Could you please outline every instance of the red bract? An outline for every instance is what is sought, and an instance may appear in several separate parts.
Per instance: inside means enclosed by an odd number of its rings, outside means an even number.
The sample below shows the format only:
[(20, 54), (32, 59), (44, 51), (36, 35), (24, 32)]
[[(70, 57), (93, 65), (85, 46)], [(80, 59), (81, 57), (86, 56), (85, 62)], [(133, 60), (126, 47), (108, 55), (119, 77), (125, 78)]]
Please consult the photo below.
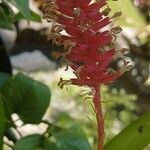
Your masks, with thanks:
[[(128, 66), (128, 62), (124, 61), (124, 67), (118, 71), (114, 71), (114, 70), (110, 68), (110, 64), (114, 56), (117, 55), (118, 51), (115, 50), (114, 46), (114, 42), (113, 38), (115, 33), (118, 33), (122, 30), (118, 27), (114, 28), (110, 30), (104, 28), (111, 23), (110, 17), (106, 16), (107, 12), (105, 11), (105, 16), (100, 9), (107, 4), (106, 0), (102, 0), (96, 3), (90, 3), (90, 0), (46, 0), (43, 3), (43, 9), (44, 17), (49, 20), (52, 19), (57, 23), (53, 26), (51, 35), (49, 37), (53, 39), (55, 43), (64, 45), (65, 51), (63, 54), (60, 54), (69, 64), (77, 78), (71, 79), (69, 81), (61, 79), (59, 83), (60, 87), (62, 87), (69, 82), (69, 83), (80, 86), (87, 86), (91, 88), (93, 92), (93, 101), (95, 109), (97, 119), (98, 127), (98, 136), (99, 140), (98, 146), (98, 150), (103, 150), (104, 136), (104, 122), (101, 105), (100, 94), (100, 87), (102, 84), (106, 84), (115, 80), (120, 77)], [(64, 30), (66, 31), (67, 35), (60, 34)], [(124, 50), (119, 51), (120, 55)]]

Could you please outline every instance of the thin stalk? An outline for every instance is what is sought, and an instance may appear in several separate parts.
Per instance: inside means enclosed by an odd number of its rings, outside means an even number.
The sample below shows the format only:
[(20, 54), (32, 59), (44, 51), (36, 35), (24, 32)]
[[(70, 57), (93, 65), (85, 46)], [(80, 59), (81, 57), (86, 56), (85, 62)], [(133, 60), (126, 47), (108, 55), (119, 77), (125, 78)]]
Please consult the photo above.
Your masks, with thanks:
[(94, 106), (95, 110), (97, 123), (98, 129), (98, 143), (97, 150), (103, 150), (104, 144), (104, 139), (105, 135), (104, 128), (104, 121), (102, 109), (102, 105), (100, 95), (100, 87), (95, 87), (95, 95), (93, 99)]

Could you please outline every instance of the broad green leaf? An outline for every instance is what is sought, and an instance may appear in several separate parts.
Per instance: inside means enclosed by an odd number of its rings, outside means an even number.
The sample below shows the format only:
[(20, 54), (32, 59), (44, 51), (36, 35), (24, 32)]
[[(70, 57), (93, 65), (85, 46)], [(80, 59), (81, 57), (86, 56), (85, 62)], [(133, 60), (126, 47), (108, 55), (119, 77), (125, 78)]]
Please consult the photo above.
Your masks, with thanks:
[(47, 138), (42, 135), (36, 134), (32, 135), (30, 135), (23, 138), (18, 141), (15, 145), (13, 149), (14, 150), (59, 150), (61, 149), (56, 149), (56, 145), (48, 140)]
[[(30, 15), (31, 13), (29, 20), (32, 21), (37, 22), (41, 22), (41, 17), (37, 14), (30, 10)], [(22, 19), (26, 19), (20, 12), (18, 13), (15, 15), (14, 14), (13, 21), (15, 22)]]
[(29, 0), (13, 0), (13, 1), (15, 5), (19, 10), (25, 18), (29, 19), (31, 15), (31, 13), (29, 7)]
[(10, 75), (6, 73), (1, 73), (0, 71), (0, 88), (6, 80), (10, 78)]
[(20, 73), (17, 74), (10, 79), (5, 82), (1, 88), (1, 90), (3, 94), (6, 98), (5, 102), (10, 109), (11, 111), (11, 113), (17, 113), (24, 122), (25, 123), (34, 123), (32, 124), (40, 123), (42, 118), (45, 113), (45, 112), (49, 105), (50, 99), (50, 91), (47, 86), (28, 77)]
[(29, 4), (29, 0), (13, 0), (15, 5), (19, 10), (21, 15), (26, 19), (37, 22), (40, 22), (41, 21), (41, 17), (35, 13), (31, 10), (30, 11)]
[(119, 11), (123, 12), (122, 13), (122, 16), (118, 18), (120, 19), (118, 20), (120, 25), (123, 26), (128, 26), (140, 29), (146, 26), (146, 22), (144, 18), (144, 17), (133, 4), (134, 3), (130, 0), (119, 0), (117, 1), (109, 1), (108, 3), (110, 7), (111, 8), (113, 13)]
[(85, 135), (82, 129), (77, 125), (74, 125), (69, 128), (60, 130), (59, 132), (52, 132), (52, 135), (55, 137), (56, 141), (57, 149), (60, 150), (91, 150), (91, 148)]
[(15, 145), (13, 149), (14, 150), (29, 150), (40, 149), (37, 147), (41, 147), (43, 145), (44, 141), (45, 138), (41, 135), (36, 134), (34, 135), (30, 135), (23, 138), (18, 141)]
[(109, 142), (106, 145), (104, 149), (105, 150), (141, 150), (150, 143), (150, 113), (147, 113), (138, 119), (133, 122), (122, 131), (114, 138)]
[(3, 139), (5, 128), (5, 113), (4, 109), (3, 98), (1, 94), (0, 95), (0, 150), (2, 150), (3, 144)]

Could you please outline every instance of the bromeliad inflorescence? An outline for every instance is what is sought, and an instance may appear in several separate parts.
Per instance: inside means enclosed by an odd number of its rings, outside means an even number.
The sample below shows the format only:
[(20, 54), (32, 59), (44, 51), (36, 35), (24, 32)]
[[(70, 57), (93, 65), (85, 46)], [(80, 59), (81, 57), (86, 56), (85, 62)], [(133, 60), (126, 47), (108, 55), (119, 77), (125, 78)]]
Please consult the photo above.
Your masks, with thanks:
[[(105, 135), (104, 130), (104, 120), (102, 110), (100, 95), (100, 88), (102, 84), (106, 84), (111, 82), (115, 80), (121, 76), (126, 70), (130, 69), (131, 65), (126, 60), (123, 55), (127, 50), (127, 49), (116, 50), (114, 44), (116, 38), (116, 34), (121, 33), (121, 28), (117, 26), (110, 29), (105, 28), (110, 26), (112, 18), (122, 15), (120, 12), (115, 13), (113, 16), (109, 17), (110, 8), (107, 5), (106, 0), (101, 0), (95, 3), (91, 3), (91, 0), (39, 0), (40, 7), (43, 13), (43, 17), (49, 21), (53, 21), (50, 34), (49, 33), (48, 38), (53, 40), (54, 44), (63, 45), (65, 50), (62, 52), (57, 52), (53, 53), (54, 56), (63, 58), (73, 70), (77, 78), (70, 79), (69, 81), (67, 80), (60, 79), (59, 85), (62, 89), (62, 87), (67, 84), (72, 84), (80, 86), (87, 86), (91, 89), (92, 93), (94, 107), (96, 115), (98, 127), (98, 150), (103, 150), (104, 138)], [(116, 55), (120, 55), (123, 60), (123, 66), (119, 69), (117, 71), (111, 68), (110, 69), (110, 64)], [(65, 35), (62, 31), (66, 31)]]

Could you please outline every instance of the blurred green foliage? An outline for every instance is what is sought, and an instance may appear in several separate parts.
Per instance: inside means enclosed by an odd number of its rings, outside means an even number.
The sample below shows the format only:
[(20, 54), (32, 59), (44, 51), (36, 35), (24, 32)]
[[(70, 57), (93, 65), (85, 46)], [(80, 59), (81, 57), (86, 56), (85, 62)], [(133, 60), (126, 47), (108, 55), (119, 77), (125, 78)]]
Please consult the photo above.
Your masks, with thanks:
[[(54, 108), (50, 105), (48, 117), (53, 119), (51, 123), (45, 122), (48, 126), (46, 132), (42, 135), (36, 134), (23, 137), (12, 144), (14, 144), (12, 149), (17, 150), (82, 150), (80, 149), (89, 150), (95, 150), (97, 143), (97, 127), (95, 117), (95, 113), (92, 106), (92, 100), (90, 96), (85, 94), (90, 90), (87, 88), (82, 88), (70, 86), (65, 89), (58, 89), (56, 80), (50, 84), (53, 98), (52, 101), (56, 100), (58, 108)], [(137, 115), (136, 96), (127, 94), (124, 90), (110, 89), (106, 86), (102, 86), (101, 92), (105, 119), (105, 126), (106, 134), (105, 143), (107, 143), (106, 150), (115, 150), (121, 147), (125, 150), (134, 150), (143, 149), (149, 142), (149, 136), (148, 131), (150, 130), (149, 121), (149, 114), (147, 114), (141, 118), (131, 123), (133, 120), (137, 119)], [(49, 105), (51, 94), (47, 86), (28, 77), (20, 73), (11, 77), (5, 73), (0, 73), (0, 150), (2, 150), (3, 138), (5, 133), (12, 127), (16, 130), (16, 127), (11, 117), (12, 113), (17, 113), (25, 125), (29, 123), (32, 124), (39, 124), (43, 122), (42, 119)], [(29, 0), (3, 0), (0, 4), (0, 28), (14, 29), (14, 24), (22, 19), (30, 20), (40, 22), (40, 17), (29, 8)], [(146, 27), (146, 21), (130, 0), (120, 0), (117, 2), (109, 1), (109, 4), (112, 9), (112, 13), (120, 10), (123, 14), (119, 19), (116, 19), (121, 26), (126, 27), (132, 27), (141, 31)], [(64, 106), (72, 107), (69, 111), (65, 108), (61, 109)], [(18, 13), (15, 13), (12, 6), (18, 10)], [(129, 147), (123, 147), (124, 142)], [(116, 135), (121, 131), (122, 131), (117, 137)], [(86, 92), (81, 90), (86, 89)], [(60, 101), (65, 105), (60, 104)], [(71, 104), (72, 101), (73, 107)]]
[(10, 114), (17, 113), (24, 123), (30, 123), (35, 124), (40, 123), (42, 118), (45, 113), (45, 111), (47, 108), (49, 104), (50, 98), (50, 90), (44, 85), (20, 73), (18, 73), (18, 74), (13, 77), (12, 77), (5, 82), (2, 86), (1, 88), (1, 92), (5, 98), (5, 103), (10, 106), (9, 107)]
[[(29, 4), (29, 0), (2, 0), (2, 2), (0, 2), (0, 28), (9, 29), (14, 29), (14, 24), (22, 19), (24, 19), (30, 21), (40, 22), (41, 21), (41, 17), (30, 9)], [(17, 11), (17, 13), (15, 9), (19, 10)]]
[[(97, 129), (95, 117), (95, 113), (92, 106), (92, 102), (90, 98), (86, 99), (88, 95), (84, 94), (90, 90), (86, 87), (84, 92), (83, 88), (79, 88), (74, 86), (70, 86), (68, 90), (64, 88), (63, 90), (58, 88), (56, 81), (52, 82), (51, 83), (50, 87), (53, 91), (53, 96), (57, 96), (57, 100), (64, 98), (62, 102), (66, 102), (69, 106), (71, 101), (75, 104), (72, 109), (73, 110), (68, 112), (64, 110), (66, 109), (61, 110), (61, 106), (58, 101), (58, 109), (50, 108), (48, 116), (54, 121), (50, 123), (45, 120), (42, 121), (42, 117), (46, 111), (46, 106), (48, 107), (45, 96), (47, 92), (49, 93), (44, 85), (24, 75), (19, 73), (13, 77), (9, 77), (1, 86), (0, 91), (4, 96), (3, 102), (7, 107), (6, 111), (10, 110), (9, 114), (7, 111), (7, 119), (12, 123), (11, 117), (8, 116), (14, 106), (16, 111), (15, 111), (20, 117), (20, 119), (24, 121), (24, 125), (28, 123), (36, 124), (41, 122), (49, 126), (47, 128), (43, 135), (36, 134), (27, 136), (22, 138), (16, 142), (13, 148), (15, 150), (31, 150), (35, 149), (51, 150), (49, 149), (58, 150), (95, 150), (97, 143)], [(126, 126), (136, 118), (136, 114), (133, 112), (137, 109), (135, 103), (137, 97), (133, 95), (129, 95), (123, 90), (118, 91), (115, 89), (110, 90), (107, 86), (102, 86), (101, 92), (103, 101), (103, 105), (105, 118), (106, 130), (106, 139), (105, 143), (115, 143), (110, 147), (121, 146), (117, 143), (111, 142), (111, 139), (116, 138), (122, 136), (126, 138), (119, 138), (121, 144), (125, 139), (129, 143), (128, 137), (128, 133), (133, 132), (136, 126), (137, 130), (141, 123), (144, 127), (143, 138), (139, 141), (143, 141), (140, 146), (148, 141), (147, 135), (149, 128), (149, 124), (145, 123), (149, 118), (149, 114), (144, 121), (141, 117), (140, 122), (136, 121), (130, 125), (126, 129), (121, 132), (121, 135), (115, 136)], [(42, 105), (45, 105), (43, 110), (42, 116), (37, 114), (41, 113), (35, 110), (38, 109), (41, 111)], [(9, 124), (5, 130), (9, 129), (9, 126), (14, 126), (13, 124)], [(35, 91), (35, 95), (31, 95), (29, 94)], [(10, 103), (5, 103), (11, 100), (12, 102)], [(4, 132), (2, 132), (1, 135), (2, 137)], [(28, 97), (24, 96), (28, 94)], [(24, 108), (31, 107), (28, 109)], [(19, 108), (21, 110), (18, 112)], [(5, 126), (1, 124), (3, 127)], [(140, 135), (134, 134), (138, 136)]]
[(150, 127), (150, 113), (147, 113), (135, 121), (133, 122), (127, 127), (118, 135), (114, 138), (107, 144), (106, 145), (104, 149), (107, 150), (115, 150), (120, 149), (125, 150), (129, 149), (134, 150), (141, 150), (150, 143), (150, 133), (149, 135)]
[(121, 1), (123, 0), (117, 0), (119, 1), (114, 2), (116, 1), (110, 1), (108, 2), (109, 6), (112, 10), (112, 13), (120, 11), (122, 12), (122, 16), (120, 18), (119, 16), (118, 23), (119, 23), (121, 27), (127, 26), (128, 27), (137, 28), (139, 30), (143, 29), (146, 25), (146, 21), (142, 15), (139, 11), (137, 8), (136, 10), (136, 8), (131, 0), (127, 0)]
[[(50, 116), (54, 116), (55, 120), (54, 124), (56, 124), (59, 126), (63, 127), (75, 122), (79, 124), (80, 124), (87, 135), (90, 143), (93, 148), (93, 150), (95, 150), (97, 141), (96, 139), (97, 135), (96, 126), (95, 113), (92, 106), (92, 99), (87, 99), (85, 102), (85, 98), (89, 95), (85, 96), (84, 97), (84, 93), (85, 93), (89, 90), (87, 87), (86, 91), (82, 91), (84, 88), (80, 88), (75, 86), (70, 86), (67, 88), (62, 89), (58, 89), (56, 80), (50, 86), (53, 91), (57, 91), (57, 99), (63, 99), (62, 104), (64, 100), (69, 106), (71, 101), (75, 101), (75, 106), (74, 106), (77, 111), (75, 112), (73, 108), (73, 113), (70, 111), (68, 114), (67, 110), (62, 112), (61, 110), (55, 109), (50, 110)], [(110, 89), (106, 86), (102, 86), (101, 92), (102, 96), (103, 106), (105, 114), (105, 123), (106, 135), (105, 142), (107, 142), (111, 139), (118, 133), (127, 125), (135, 119), (137, 118), (137, 117), (136, 113), (134, 113), (137, 109), (135, 102), (136, 100), (136, 96), (134, 95), (128, 95), (123, 89), (119, 91), (115, 89), (109, 90)], [(117, 107), (123, 107), (118, 113), (117, 108)], [(116, 125), (117, 123), (119, 127), (117, 129)]]

